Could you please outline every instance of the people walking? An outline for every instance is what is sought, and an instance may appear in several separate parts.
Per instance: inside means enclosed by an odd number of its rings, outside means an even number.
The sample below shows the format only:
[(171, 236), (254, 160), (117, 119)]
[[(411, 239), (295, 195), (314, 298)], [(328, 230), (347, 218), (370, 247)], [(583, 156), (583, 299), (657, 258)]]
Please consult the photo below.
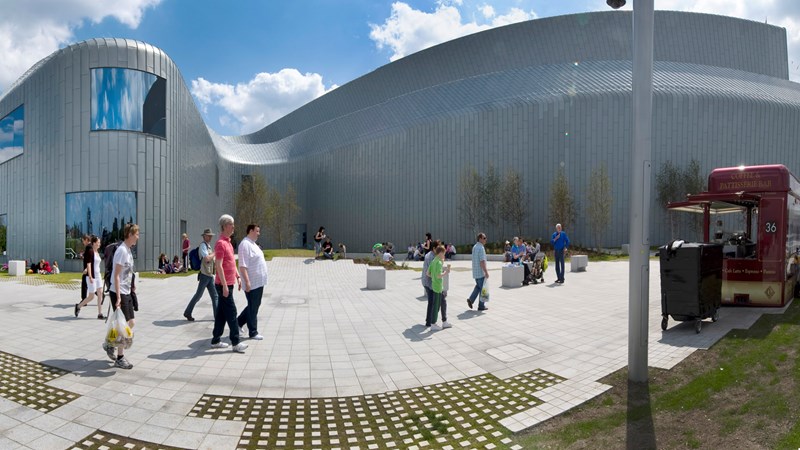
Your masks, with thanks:
[(238, 245), (239, 267), (243, 281), (247, 305), (238, 317), (237, 322), (241, 330), (247, 324), (249, 338), (255, 340), (262, 340), (263, 336), (258, 332), (257, 317), (263, 294), (263, 290), (267, 283), (268, 275), (266, 263), (262, 249), (258, 246), (257, 242), (260, 235), (260, 229), (259, 225), (249, 224), (247, 228), (247, 235)]
[[(130, 328), (133, 329), (135, 324), (134, 307), (134, 301), (132, 295), (132, 287), (134, 271), (134, 262), (131, 249), (139, 240), (139, 227), (135, 224), (130, 223), (125, 226), (123, 233), (124, 240), (118, 247), (114, 253), (113, 262), (112, 283), (109, 291), (111, 305), (114, 311), (120, 308)], [(115, 366), (124, 369), (130, 369), (134, 366), (124, 357), (124, 345), (118, 345)], [(110, 359), (114, 359), (114, 349), (104, 340), (103, 347)]]
[(472, 249), (472, 273), (476, 284), (471, 294), (467, 300), (469, 308), (472, 309), (476, 298), (479, 298), (478, 311), (484, 311), (488, 309), (480, 298), (480, 295), (484, 285), (489, 276), (487, 266), (487, 258), (484, 246), (488, 238), (484, 232), (477, 235), (477, 240)]
[(102, 312), (102, 305), (104, 296), (103, 291), (103, 278), (100, 270), (101, 258), (99, 255), (100, 239), (96, 236), (92, 234), (89, 239), (90, 244), (86, 246), (84, 257), (84, 269), (87, 273), (84, 276), (87, 287), (87, 294), (83, 300), (75, 305), (75, 318), (79, 315), (81, 308), (89, 304), (96, 295), (97, 299), (98, 319), (104, 319)]
[(557, 278), (556, 283), (560, 284), (564, 284), (565, 260), (565, 256), (570, 242), (566, 232), (563, 233), (561, 223), (556, 224), (556, 229), (551, 238), (551, 244), (553, 245), (554, 251), (556, 270)]
[(234, 218), (224, 213), (219, 220), (219, 224), (221, 231), (220, 236), (214, 247), (215, 261), (215, 286), (218, 297), (218, 303), (212, 335), (211, 348), (225, 348), (230, 346), (220, 340), (226, 323), (230, 331), (230, 339), (234, 352), (243, 353), (248, 346), (246, 343), (240, 342), (239, 327), (237, 323), (237, 312), (233, 296), (233, 283), (236, 282), (241, 291), (241, 279), (236, 267), (231, 239), (235, 229)]
[(200, 271), (198, 275), (198, 285), (195, 293), (186, 308), (183, 314), (188, 321), (194, 321), (192, 314), (194, 308), (196, 304), (202, 297), (204, 290), (207, 290), (211, 298), (213, 315), (216, 319), (218, 300), (217, 292), (214, 286), (214, 277), (215, 273), (214, 266), (214, 262), (215, 254), (211, 247), (210, 242), (214, 235), (210, 228), (206, 228), (202, 235), (203, 241), (199, 246), (198, 252), (201, 262)]

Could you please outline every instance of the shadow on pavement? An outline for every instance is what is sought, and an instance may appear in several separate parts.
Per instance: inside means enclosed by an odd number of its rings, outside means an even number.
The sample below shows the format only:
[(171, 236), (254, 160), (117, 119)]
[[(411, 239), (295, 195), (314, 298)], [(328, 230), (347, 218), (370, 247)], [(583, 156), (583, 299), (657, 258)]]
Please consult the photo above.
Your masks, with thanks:
[[(65, 360), (52, 359), (39, 362), (42, 364), (47, 365), (70, 371), (70, 373), (81, 377), (90, 377), (95, 378), (108, 377), (114, 375), (116, 371), (114, 367), (114, 362), (107, 359), (88, 360), (84, 358), (79, 359)], [(102, 354), (102, 350), (98, 344), (98, 353)]]
[(476, 310), (467, 310), (457, 315), (458, 320), (466, 320), (481, 316), (483, 312), (484, 311), (480, 311)]
[(168, 360), (181, 360), (192, 359), (197, 357), (219, 352), (232, 351), (231, 347), (220, 349), (215, 349), (211, 347), (211, 337), (208, 337), (189, 344), (187, 349), (181, 349), (173, 350), (158, 354), (152, 354), (147, 356), (147, 358), (165, 361)]
[[(185, 319), (161, 320), (157, 320), (152, 322), (154, 326), (165, 327), (169, 327), (173, 328), (179, 326), (193, 323)], [(202, 322), (208, 320), (200, 320), (196, 319), (195, 322)], [(210, 321), (213, 322), (213, 320)]]
[(417, 324), (407, 329), (403, 332), (403, 336), (413, 342), (417, 342), (425, 340), (430, 339), (432, 332), (421, 324)]

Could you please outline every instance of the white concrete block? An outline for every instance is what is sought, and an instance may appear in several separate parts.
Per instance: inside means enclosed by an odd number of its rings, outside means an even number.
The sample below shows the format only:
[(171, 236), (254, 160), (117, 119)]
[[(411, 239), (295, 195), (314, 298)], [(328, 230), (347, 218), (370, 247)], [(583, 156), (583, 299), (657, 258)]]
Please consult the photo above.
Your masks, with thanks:
[(571, 272), (579, 272), (586, 271), (588, 264), (588, 255), (573, 255), (570, 257), (571, 265)]
[(386, 288), (386, 269), (382, 267), (375, 267), (367, 266), (367, 284), (366, 288), (369, 290), (378, 290)]
[(513, 265), (509, 266), (502, 266), (502, 287), (520, 287), (523, 281), (524, 277), (524, 268), (520, 265)]
[(25, 261), (21, 260), (13, 260), (8, 262), (9, 275), (14, 276), (24, 276), (26, 273), (26, 266)]

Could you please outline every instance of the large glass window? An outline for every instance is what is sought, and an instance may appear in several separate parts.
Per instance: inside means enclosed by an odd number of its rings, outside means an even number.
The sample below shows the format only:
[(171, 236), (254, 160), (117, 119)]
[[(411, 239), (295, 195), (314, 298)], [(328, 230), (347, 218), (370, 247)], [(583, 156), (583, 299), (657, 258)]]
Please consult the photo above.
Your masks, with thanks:
[(124, 226), (129, 223), (136, 223), (136, 210), (137, 204), (135, 192), (96, 191), (92, 192), (66, 193), (66, 234), (65, 253), (70, 256), (79, 258), (83, 251), (81, 237), (85, 234), (94, 234), (101, 238), (101, 249), (107, 245), (123, 238)]
[(0, 255), (6, 255), (7, 245), (7, 214), (0, 214)]
[(0, 120), (0, 164), (18, 156), (22, 155), (24, 143), (24, 105), (21, 105)]
[(91, 130), (124, 130), (142, 132), (166, 138), (166, 80), (153, 74), (137, 70), (117, 68), (96, 68), (91, 70)]

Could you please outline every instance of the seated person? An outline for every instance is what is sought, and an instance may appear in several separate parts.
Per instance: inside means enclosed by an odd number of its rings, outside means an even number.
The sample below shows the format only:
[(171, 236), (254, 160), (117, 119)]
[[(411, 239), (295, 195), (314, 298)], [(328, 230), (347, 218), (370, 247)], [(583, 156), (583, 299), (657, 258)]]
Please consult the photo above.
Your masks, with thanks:
[(31, 272), (29, 273), (39, 273), (40, 267), (40, 262), (36, 262), (31, 264), (30, 269)]
[(387, 249), (383, 254), (383, 262), (393, 262), (394, 258), (390, 251)]
[(181, 271), (182, 269), (182, 264), (180, 259), (176, 254), (173, 259), (172, 265), (172, 269), (173, 273), (177, 273)]
[(338, 245), (338, 249), (339, 259), (345, 259), (346, 257), (346, 247), (343, 243), (339, 243)]
[(326, 238), (326, 239), (322, 245), (322, 248), (323, 256), (328, 259), (333, 259), (333, 246), (330, 240), (330, 238)]
[(165, 268), (169, 263), (167, 256), (163, 253), (161, 253), (159, 257), (158, 267), (158, 271), (161, 273), (165, 273), (163, 272)]
[(413, 260), (414, 256), (415, 248), (414, 246), (410, 244), (407, 248), (407, 253), (406, 260)]
[(514, 263), (520, 262), (523, 256), (526, 254), (527, 250), (522, 240), (518, 237), (513, 238), (514, 243), (511, 249), (511, 262)]
[(52, 265), (52, 273), (54, 274), (58, 274), (60, 273), (60, 269), (58, 264), (57, 261), (54, 261)]
[(375, 243), (372, 248), (373, 256), (377, 258), (378, 257), (383, 254), (383, 251), (384, 247), (382, 243)]
[(455, 247), (454, 247), (452, 243), (448, 243), (446, 247), (445, 255), (445, 259), (452, 259), (452, 258), (456, 253)]
[(41, 274), (51, 274), (52, 270), (52, 269), (48, 261), (41, 259), (39, 265), (39, 269), (38, 273)]
[(512, 256), (511, 251), (511, 247), (510, 242), (506, 239), (504, 246), (504, 262), (511, 262), (511, 258)]
[(424, 255), (423, 250), (421, 244), (415, 248), (414, 253), (413, 260), (416, 261), (420, 261), (424, 260)]

